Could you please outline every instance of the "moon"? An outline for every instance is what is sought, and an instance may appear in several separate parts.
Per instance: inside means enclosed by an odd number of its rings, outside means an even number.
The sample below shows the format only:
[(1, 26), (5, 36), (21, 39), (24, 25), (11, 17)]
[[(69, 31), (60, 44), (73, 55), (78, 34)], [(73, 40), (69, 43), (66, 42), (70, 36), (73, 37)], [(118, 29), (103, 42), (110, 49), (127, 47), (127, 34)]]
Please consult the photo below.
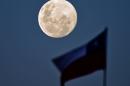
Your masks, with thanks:
[(47, 35), (51, 37), (58, 38), (64, 37), (70, 34), (74, 29), (76, 25), (77, 21), (77, 14), (76, 10), (73, 5), (69, 2), (65, 0), (50, 0), (44, 4), (41, 8), (38, 15), (38, 19), (39, 25), (42, 31)]

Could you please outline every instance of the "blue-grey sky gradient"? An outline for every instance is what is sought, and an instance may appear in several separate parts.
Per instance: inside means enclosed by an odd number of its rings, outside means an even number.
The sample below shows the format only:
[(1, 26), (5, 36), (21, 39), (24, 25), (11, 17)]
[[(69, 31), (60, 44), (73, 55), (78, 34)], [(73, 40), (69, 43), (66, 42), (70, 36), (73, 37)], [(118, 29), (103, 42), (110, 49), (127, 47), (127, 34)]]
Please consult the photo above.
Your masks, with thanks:
[[(40, 8), (47, 0), (0, 0), (0, 86), (59, 86), (59, 72), (56, 68), (51, 61), (54, 57), (62, 54), (83, 44), (87, 42), (93, 38), (98, 34), (107, 26), (109, 27), (108, 34), (107, 58), (108, 63), (107, 68), (108, 66), (107, 75), (108, 75), (107, 82), (107, 86), (130, 86), (130, 66), (129, 68), (130, 62), (130, 0), (68, 0), (73, 4), (77, 10), (78, 16), (78, 20), (77, 25), (75, 29), (69, 36), (59, 39), (50, 38), (43, 33), (42, 32), (38, 24), (37, 16)], [(66, 84), (68, 86), (102, 86), (102, 82), (103, 72), (101, 71), (96, 72), (96, 73), (76, 79), (71, 81)]]

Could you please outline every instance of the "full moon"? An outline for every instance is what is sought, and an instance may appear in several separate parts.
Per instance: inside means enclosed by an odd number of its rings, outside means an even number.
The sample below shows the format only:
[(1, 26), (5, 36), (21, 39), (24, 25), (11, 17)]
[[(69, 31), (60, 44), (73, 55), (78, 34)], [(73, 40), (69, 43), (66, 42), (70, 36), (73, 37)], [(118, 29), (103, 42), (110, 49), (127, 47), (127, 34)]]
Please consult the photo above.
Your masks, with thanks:
[(47, 35), (51, 37), (58, 38), (64, 37), (70, 34), (74, 29), (76, 25), (77, 21), (77, 13), (73, 5), (69, 2), (65, 0), (50, 0), (44, 4), (41, 8), (38, 15), (38, 19), (39, 25), (42, 31)]

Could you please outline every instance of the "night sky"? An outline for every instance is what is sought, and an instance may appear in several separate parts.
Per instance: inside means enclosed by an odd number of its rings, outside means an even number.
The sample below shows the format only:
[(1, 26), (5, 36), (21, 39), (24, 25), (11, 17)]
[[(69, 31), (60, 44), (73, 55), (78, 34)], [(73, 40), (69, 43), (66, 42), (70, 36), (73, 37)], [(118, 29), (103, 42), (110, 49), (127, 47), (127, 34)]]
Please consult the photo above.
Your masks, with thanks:
[[(78, 21), (75, 30), (71, 34), (66, 37), (58, 39), (52, 38), (45, 35), (41, 30), (38, 24), (38, 13), (41, 7), (47, 0), (0, 0), (0, 86), (59, 86), (59, 78), (60, 72), (56, 68), (52, 62), (52, 59), (73, 49), (86, 43), (103, 31), (106, 26), (108, 27), (108, 32), (107, 55), (107, 69), (108, 67), (107, 74), (107, 86), (130, 86), (130, 0), (69, 0), (75, 7), (77, 11), (78, 15)], [(78, 78), (67, 83), (66, 82), (66, 86), (102, 86), (103, 73), (102, 71), (98, 71), (90, 75)]]

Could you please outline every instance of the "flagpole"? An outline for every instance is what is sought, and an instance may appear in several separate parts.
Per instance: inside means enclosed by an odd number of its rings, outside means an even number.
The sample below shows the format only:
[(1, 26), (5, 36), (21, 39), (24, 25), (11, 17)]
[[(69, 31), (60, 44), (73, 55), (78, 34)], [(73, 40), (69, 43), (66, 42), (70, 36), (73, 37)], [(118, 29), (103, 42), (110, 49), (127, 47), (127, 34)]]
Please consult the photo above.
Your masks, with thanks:
[(64, 86), (64, 83), (61, 82), (61, 86)]
[(103, 71), (104, 75), (103, 73), (103, 86), (107, 86), (107, 40), (108, 28), (107, 27), (105, 28), (106, 32), (106, 36), (105, 45), (106, 43), (105, 47), (106, 45), (105, 54), (106, 55), (105, 58), (106, 56), (105, 61), (105, 67)]
[(63, 82), (62, 84), (61, 82), (61, 86), (64, 86)]
[(103, 71), (103, 86), (107, 86), (107, 69), (106, 67)]
[(60, 86), (66, 86), (63, 84), (65, 84), (63, 80), (63, 76), (61, 74), (60, 81)]

